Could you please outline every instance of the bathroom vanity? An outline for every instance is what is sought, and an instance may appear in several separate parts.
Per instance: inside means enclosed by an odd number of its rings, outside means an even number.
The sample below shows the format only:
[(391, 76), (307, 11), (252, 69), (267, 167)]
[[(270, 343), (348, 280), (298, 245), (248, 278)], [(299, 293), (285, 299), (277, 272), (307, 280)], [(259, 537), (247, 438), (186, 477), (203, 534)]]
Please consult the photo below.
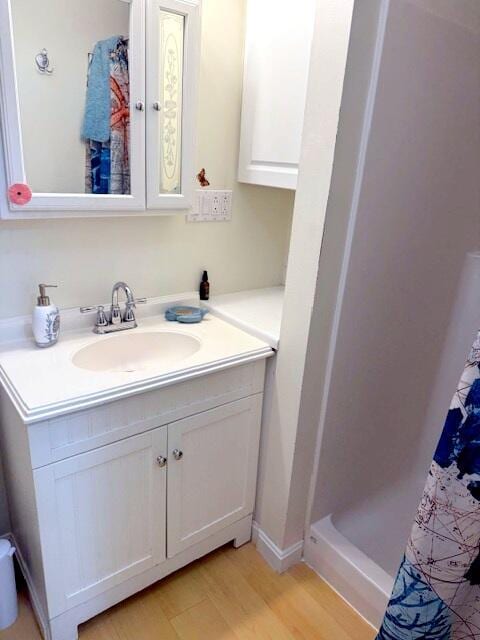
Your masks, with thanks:
[(56, 347), (37, 351), (30, 340), (4, 344), (0, 353), (1, 403), (1, 440), (12, 521), (12, 531), (18, 555), (44, 635), (51, 640), (76, 640), (77, 625), (230, 540), (237, 546), (250, 540), (255, 494), (266, 359), (274, 353), (267, 344), (210, 314), (201, 324), (185, 326), (166, 322), (159, 314), (163, 307), (159, 304), (143, 311), (139, 328), (110, 336), (97, 336), (86, 326), (65, 333)]

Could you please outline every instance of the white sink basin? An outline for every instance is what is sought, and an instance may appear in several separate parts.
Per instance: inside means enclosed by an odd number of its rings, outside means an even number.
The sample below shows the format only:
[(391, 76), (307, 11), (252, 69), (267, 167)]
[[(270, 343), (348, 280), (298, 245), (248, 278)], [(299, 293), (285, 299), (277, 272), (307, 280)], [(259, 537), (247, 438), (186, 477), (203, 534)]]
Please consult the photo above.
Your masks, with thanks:
[(75, 366), (82, 369), (98, 372), (132, 372), (152, 367), (172, 366), (195, 353), (200, 349), (201, 343), (197, 338), (186, 334), (170, 331), (165, 331), (138, 333), (127, 332), (116, 335), (110, 336), (81, 349), (73, 356), (72, 361)]

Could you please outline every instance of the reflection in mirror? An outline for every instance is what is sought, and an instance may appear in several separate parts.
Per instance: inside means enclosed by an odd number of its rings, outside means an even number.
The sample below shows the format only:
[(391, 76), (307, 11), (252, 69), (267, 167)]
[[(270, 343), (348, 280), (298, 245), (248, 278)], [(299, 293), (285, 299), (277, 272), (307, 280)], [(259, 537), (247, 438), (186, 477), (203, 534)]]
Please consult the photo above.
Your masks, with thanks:
[(159, 145), (160, 155), (160, 194), (172, 194), (181, 193), (181, 165), (182, 131), (183, 70), (183, 59), (185, 24), (184, 16), (166, 11), (160, 9), (160, 77), (160, 92), (163, 100), (162, 121), (160, 129), (161, 140)]
[[(130, 4), (124, 0), (12, 0), (13, 31), (26, 179), (34, 193), (59, 193), (130, 194), (129, 140), (130, 136), (128, 43), (129, 39)], [(48, 52), (52, 73), (42, 73), (35, 59), (44, 49)]]

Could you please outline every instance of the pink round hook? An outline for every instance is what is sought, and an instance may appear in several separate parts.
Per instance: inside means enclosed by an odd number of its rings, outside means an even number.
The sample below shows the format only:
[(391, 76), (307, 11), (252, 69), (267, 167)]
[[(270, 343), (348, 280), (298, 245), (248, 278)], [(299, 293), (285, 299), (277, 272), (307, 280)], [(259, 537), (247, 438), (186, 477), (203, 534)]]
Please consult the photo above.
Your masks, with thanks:
[(32, 197), (32, 193), (30, 187), (26, 184), (21, 183), (17, 183), (10, 186), (8, 190), (8, 198), (13, 204), (22, 205), (22, 206), (26, 204), (30, 201)]

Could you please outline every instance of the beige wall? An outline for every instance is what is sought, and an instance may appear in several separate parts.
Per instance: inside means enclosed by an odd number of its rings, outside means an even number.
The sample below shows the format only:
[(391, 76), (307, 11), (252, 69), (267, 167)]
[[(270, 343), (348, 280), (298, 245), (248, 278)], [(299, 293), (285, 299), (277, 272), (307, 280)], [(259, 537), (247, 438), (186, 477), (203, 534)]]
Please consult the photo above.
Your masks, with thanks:
[(236, 183), (243, 64), (244, 0), (204, 0), (200, 87), (198, 167), (205, 167), (213, 187), (234, 189), (233, 221), (224, 223), (187, 223), (183, 215), (154, 218), (137, 217), (113, 219), (0, 222), (0, 288), (2, 295), (0, 318), (30, 314), (35, 300), (35, 287), (38, 282), (47, 281), (60, 285), (54, 300), (63, 307), (108, 301), (112, 283), (119, 279), (126, 280), (138, 295), (153, 296), (197, 289), (202, 268), (208, 268), (213, 292), (219, 293), (278, 284), (283, 281), (293, 206), (294, 194), (288, 191), (243, 185)]
[[(41, 2), (34, 0), (12, 0), (12, 7), (16, 61), (25, 163), (27, 181), (34, 192), (83, 193), (85, 189), (85, 145), (80, 136), (85, 104), (88, 56), (97, 41), (116, 35), (129, 36), (129, 4), (120, 0), (48, 0)], [(38, 73), (34, 60), (36, 54), (44, 48), (48, 50), (54, 70), (52, 76)]]
[(208, 268), (213, 294), (279, 284), (283, 281), (288, 233), (291, 216), (289, 195), (264, 189), (236, 186), (235, 191), (235, 204), (232, 223), (187, 224), (182, 216), (163, 218), (118, 219), (0, 223), (0, 290), (2, 294), (0, 318), (30, 314), (35, 301), (37, 283), (46, 281), (60, 285), (53, 298), (62, 308), (99, 303), (108, 301), (113, 283), (119, 279), (127, 281), (138, 296), (156, 296), (198, 289), (202, 268)]

